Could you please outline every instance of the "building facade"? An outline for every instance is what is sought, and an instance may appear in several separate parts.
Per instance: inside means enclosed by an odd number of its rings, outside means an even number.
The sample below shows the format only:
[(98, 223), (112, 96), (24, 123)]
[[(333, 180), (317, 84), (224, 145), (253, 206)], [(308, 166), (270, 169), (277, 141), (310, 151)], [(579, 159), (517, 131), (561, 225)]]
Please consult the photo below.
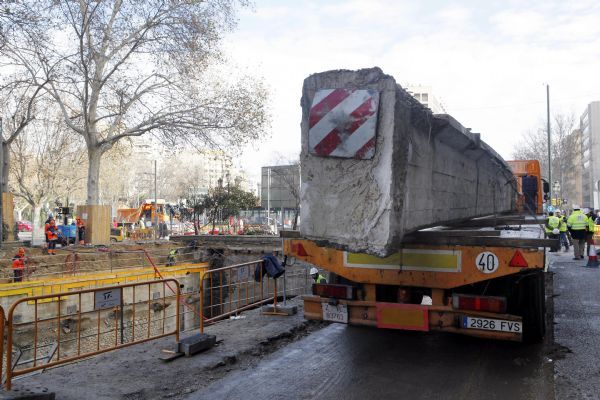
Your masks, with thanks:
[(583, 200), (583, 163), (582, 140), (582, 133), (580, 129), (575, 129), (566, 139), (565, 147), (567, 150), (566, 159), (570, 161), (569, 167), (564, 168), (563, 185), (559, 191), (559, 197), (567, 202), (568, 207), (573, 204), (586, 204)]
[(300, 171), (299, 165), (296, 164), (292, 165), (268, 166), (262, 167), (260, 191), (261, 207), (264, 209), (270, 209), (278, 212), (287, 210), (291, 211), (297, 209), (299, 203)]
[(433, 90), (431, 86), (419, 85), (414, 85), (408, 84), (405, 88), (414, 98), (426, 107), (427, 107), (435, 114), (445, 114), (447, 113), (442, 103), (434, 94)]
[(582, 149), (582, 202), (584, 207), (592, 207), (596, 209), (600, 208), (600, 160), (597, 159), (600, 154), (600, 101), (589, 103), (580, 119), (580, 125)]

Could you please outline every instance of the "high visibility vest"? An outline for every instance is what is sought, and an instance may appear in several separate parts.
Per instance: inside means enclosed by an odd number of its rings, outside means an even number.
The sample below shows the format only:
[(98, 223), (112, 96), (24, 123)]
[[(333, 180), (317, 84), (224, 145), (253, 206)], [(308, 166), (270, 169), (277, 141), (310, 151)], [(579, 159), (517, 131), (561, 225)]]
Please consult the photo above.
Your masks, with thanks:
[(588, 217), (579, 210), (575, 210), (569, 217), (567, 221), (567, 225), (570, 229), (575, 230), (586, 230), (588, 227)]
[(14, 269), (24, 269), (25, 267), (25, 262), (24, 258), (17, 255), (13, 258), (13, 262), (12, 267)]
[(327, 283), (326, 278), (320, 274), (318, 274), (317, 279), (316, 278), (315, 283)]
[(50, 240), (54, 240), (58, 239), (58, 229), (55, 227), (57, 226), (49, 226), (46, 232), (47, 239)]
[(560, 218), (559, 231), (562, 232), (566, 232), (567, 230), (567, 224), (564, 216), (561, 216)]
[(592, 233), (594, 233), (595, 229), (595, 224), (594, 220), (590, 217), (588, 217), (588, 231)]
[(549, 216), (546, 223), (545, 229), (546, 233), (553, 233), (553, 230), (559, 227), (560, 221), (559, 217), (553, 216)]

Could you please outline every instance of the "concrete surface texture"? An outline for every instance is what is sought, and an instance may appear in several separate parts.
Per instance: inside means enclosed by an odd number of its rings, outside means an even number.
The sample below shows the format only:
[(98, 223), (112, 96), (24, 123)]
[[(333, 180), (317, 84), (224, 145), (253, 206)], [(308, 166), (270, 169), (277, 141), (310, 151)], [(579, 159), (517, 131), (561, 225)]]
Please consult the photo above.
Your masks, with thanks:
[[(27, 377), (14, 381), (16, 387), (43, 387), (56, 394), (56, 398), (63, 400), (98, 399), (145, 399), (180, 398), (201, 388), (222, 377), (233, 369), (247, 370), (260, 358), (286, 344), (295, 338), (320, 327), (319, 323), (310, 323), (304, 320), (301, 313), (288, 317), (260, 315), (260, 309), (245, 312), (240, 319), (232, 319), (207, 327), (206, 332), (217, 336), (217, 346), (203, 353), (188, 358), (182, 357), (168, 363), (158, 360), (162, 349), (173, 349), (175, 342), (174, 337), (161, 339), (111, 352), (89, 359), (48, 370), (41, 374)], [(301, 306), (300, 301), (296, 299), (287, 303)], [(186, 334), (198, 333), (194, 331)]]
[(551, 265), (550, 270), (555, 273), (554, 279), (555, 335), (556, 348), (551, 356), (555, 362), (555, 374), (556, 400), (579, 399), (600, 399), (600, 393), (600, 334), (600, 269), (590, 269), (581, 267), (586, 264), (586, 260), (572, 261), (572, 252), (567, 253), (554, 253), (551, 257)]
[[(450, 116), (442, 115), (435, 116), (395, 83), (394, 77), (384, 74), (378, 67), (356, 71), (340, 70), (313, 74), (304, 81), (302, 97), (301, 206), (301, 233), (305, 237), (347, 247), (351, 251), (366, 252), (385, 257), (395, 250), (404, 234), (419, 228), (470, 217), (504, 211), (512, 209), (514, 189), (509, 183), (513, 178), (510, 169), (498, 154)], [(314, 155), (314, 142), (309, 141), (311, 107), (317, 91), (325, 89), (367, 89), (378, 93), (378, 108), (375, 150), (372, 158), (362, 159)], [(353, 133), (348, 129), (348, 118), (335, 115), (334, 122), (339, 121), (336, 129), (342, 142)], [(344, 100), (330, 110), (334, 115)]]

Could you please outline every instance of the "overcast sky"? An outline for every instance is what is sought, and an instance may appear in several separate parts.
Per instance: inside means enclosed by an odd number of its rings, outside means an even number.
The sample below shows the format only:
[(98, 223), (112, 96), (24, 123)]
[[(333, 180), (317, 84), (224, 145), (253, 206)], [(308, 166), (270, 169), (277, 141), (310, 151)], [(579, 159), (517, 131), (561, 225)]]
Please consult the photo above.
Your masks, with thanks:
[(346, 0), (314, 1), (292, 0), (256, 0), (253, 8), (240, 11), (238, 29), (225, 40), (230, 59), (253, 74), (263, 76), (271, 91), (272, 131), (269, 138), (244, 155), (242, 162), (251, 175), (259, 175), (260, 166), (276, 162), (278, 158), (295, 158), (300, 152), (300, 98), (303, 79), (312, 73), (335, 69), (355, 69), (377, 66), (403, 86), (409, 83), (432, 86), (436, 97), (441, 99), (447, 111), (466, 127), (482, 134), (482, 138), (508, 160), (512, 154), (512, 147), (522, 133), (544, 123), (546, 114), (545, 83), (550, 84), (551, 112), (573, 113), (579, 118), (588, 102), (600, 100), (600, 0), (564, 1), (462, 1)]

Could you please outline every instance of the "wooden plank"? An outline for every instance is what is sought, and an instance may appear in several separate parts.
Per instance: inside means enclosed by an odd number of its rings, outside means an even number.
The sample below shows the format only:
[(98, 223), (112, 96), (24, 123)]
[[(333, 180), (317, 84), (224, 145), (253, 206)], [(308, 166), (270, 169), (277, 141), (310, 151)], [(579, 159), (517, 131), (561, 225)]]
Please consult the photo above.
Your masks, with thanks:
[(431, 237), (425, 240), (420, 240), (413, 237), (406, 237), (403, 243), (410, 244), (445, 245), (454, 246), (454, 245), (467, 246), (507, 247), (522, 247), (533, 248), (559, 246), (559, 239), (525, 238), (514, 238), (475, 236), (467, 237), (445, 236), (438, 237)]
[(110, 244), (111, 207), (107, 205), (81, 205), (77, 207), (77, 214), (84, 222), (86, 227), (85, 242), (90, 243), (95, 245), (100, 244)]

